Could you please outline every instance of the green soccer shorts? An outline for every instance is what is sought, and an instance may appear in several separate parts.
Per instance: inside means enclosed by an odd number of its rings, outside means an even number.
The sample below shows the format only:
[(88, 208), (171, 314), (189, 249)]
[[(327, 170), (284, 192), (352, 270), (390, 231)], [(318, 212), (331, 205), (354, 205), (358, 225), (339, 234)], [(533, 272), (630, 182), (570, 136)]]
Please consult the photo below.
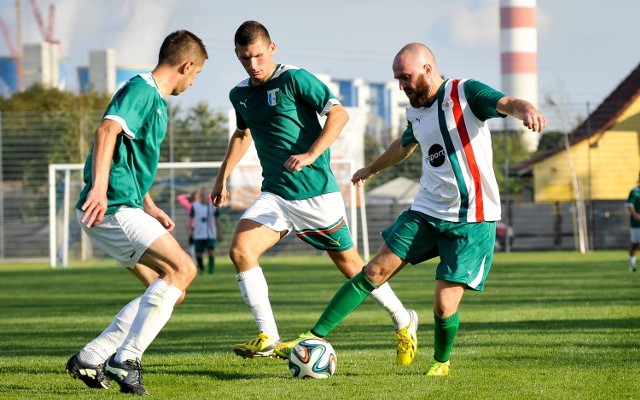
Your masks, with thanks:
[(444, 221), (413, 210), (407, 210), (400, 215), (393, 225), (382, 232), (385, 243), (390, 250), (404, 261), (414, 264), (439, 256), (440, 260), (436, 270), (436, 279), (466, 284), (469, 289), (482, 291), (492, 262), (495, 240), (495, 222), (481, 222), (473, 223)]

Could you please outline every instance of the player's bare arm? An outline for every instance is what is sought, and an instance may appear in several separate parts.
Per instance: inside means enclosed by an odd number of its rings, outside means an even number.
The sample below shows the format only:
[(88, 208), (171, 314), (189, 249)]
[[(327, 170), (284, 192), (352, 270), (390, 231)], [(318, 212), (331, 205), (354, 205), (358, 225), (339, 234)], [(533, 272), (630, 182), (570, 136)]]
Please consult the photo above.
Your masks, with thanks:
[(370, 164), (355, 172), (351, 180), (354, 185), (358, 186), (362, 186), (363, 182), (371, 176), (385, 169), (395, 165), (401, 162), (411, 155), (417, 146), (417, 143), (411, 144), (405, 147), (402, 146), (401, 139), (398, 138), (375, 160)]
[(541, 113), (531, 104), (527, 101), (506, 96), (498, 101), (496, 108), (500, 113), (510, 115), (523, 121), (523, 125), (535, 132), (542, 132), (547, 124), (547, 118)]
[(249, 129), (243, 130), (236, 129), (230, 139), (227, 151), (217, 175), (211, 194), (212, 203), (219, 208), (225, 205), (229, 194), (226, 188), (226, 181), (241, 159), (246, 153), (252, 142), (252, 137)]
[(349, 118), (348, 112), (342, 105), (337, 104), (332, 106), (327, 115), (324, 126), (320, 134), (316, 140), (306, 153), (293, 155), (285, 162), (284, 167), (291, 171), (299, 171), (305, 166), (311, 165), (323, 152), (327, 150), (330, 146), (340, 135)]
[(174, 221), (160, 208), (158, 207), (152, 199), (148, 192), (143, 199), (143, 208), (145, 212), (153, 217), (160, 222), (165, 229), (170, 232), (174, 229), (175, 225)]
[(80, 221), (90, 228), (99, 224), (102, 220), (107, 209), (107, 192), (109, 180), (110, 167), (117, 137), (122, 131), (122, 127), (119, 123), (106, 118), (96, 130), (94, 139), (92, 173), (93, 178), (91, 190), (88, 192), (86, 200), (81, 208), (84, 213)]

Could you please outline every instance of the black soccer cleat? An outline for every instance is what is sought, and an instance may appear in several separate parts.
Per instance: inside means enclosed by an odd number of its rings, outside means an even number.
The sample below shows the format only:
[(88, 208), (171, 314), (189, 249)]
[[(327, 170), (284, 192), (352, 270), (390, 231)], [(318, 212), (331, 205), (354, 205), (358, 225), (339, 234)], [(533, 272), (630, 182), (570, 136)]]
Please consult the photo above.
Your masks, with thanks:
[(98, 365), (95, 366), (86, 364), (79, 359), (78, 354), (80, 353), (76, 353), (68, 360), (65, 369), (74, 379), (79, 379), (90, 388), (99, 389), (109, 389), (110, 385), (109, 381), (104, 372), (104, 365)]
[(143, 396), (147, 396), (149, 395), (146, 389), (144, 388), (142, 378), (142, 367), (139, 359), (135, 360), (127, 360), (122, 363), (119, 363), (114, 360), (114, 354), (105, 362), (105, 371), (107, 376), (118, 383), (122, 393), (131, 393)]

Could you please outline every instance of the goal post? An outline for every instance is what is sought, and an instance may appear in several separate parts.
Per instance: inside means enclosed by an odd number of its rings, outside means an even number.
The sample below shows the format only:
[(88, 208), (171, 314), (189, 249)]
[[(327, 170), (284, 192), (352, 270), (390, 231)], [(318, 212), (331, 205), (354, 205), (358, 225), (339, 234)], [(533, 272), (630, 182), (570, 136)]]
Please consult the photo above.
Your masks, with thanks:
[[(75, 202), (84, 184), (82, 177), (84, 164), (70, 164), (49, 164), (48, 170), (49, 200), (49, 252), (50, 266), (54, 268), (60, 266), (65, 267), (69, 266), (71, 236), (80, 244), (80, 259), (85, 260), (85, 253), (90, 253), (92, 248), (88, 240), (75, 221)], [(159, 162), (157, 178), (150, 191), (158, 190), (161, 185), (168, 200), (158, 205), (167, 211), (174, 220), (176, 215), (175, 204), (176, 192), (185, 186), (176, 181), (189, 180), (190, 186), (205, 186), (212, 185), (212, 181), (221, 165), (220, 161), (213, 162)], [(365, 260), (369, 260), (369, 252), (367, 226), (364, 198), (360, 190), (351, 184), (350, 179), (355, 171), (355, 160), (331, 160), (331, 167), (338, 182), (345, 202), (349, 224), (356, 248), (358, 248), (359, 238), (357, 207), (359, 203), (362, 232), (362, 241)], [(232, 199), (240, 197), (240, 192), (246, 192), (252, 196), (248, 201), (255, 197), (256, 190), (246, 191), (234, 180), (246, 170), (253, 174), (261, 172), (260, 164), (252, 162), (241, 162), (234, 170), (228, 182)], [(261, 179), (261, 174), (256, 180), (255, 176), (243, 179), (252, 183), (259, 190)], [(208, 181), (189, 179), (198, 173), (210, 177)]]

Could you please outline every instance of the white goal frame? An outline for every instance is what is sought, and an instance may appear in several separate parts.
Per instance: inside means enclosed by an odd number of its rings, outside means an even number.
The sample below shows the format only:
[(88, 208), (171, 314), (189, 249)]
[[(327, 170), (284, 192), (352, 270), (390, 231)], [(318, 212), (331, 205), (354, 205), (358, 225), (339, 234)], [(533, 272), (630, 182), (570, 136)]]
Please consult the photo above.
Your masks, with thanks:
[[(49, 243), (50, 267), (57, 268), (59, 259), (62, 267), (67, 267), (69, 262), (69, 226), (70, 218), (76, 218), (70, 215), (72, 208), (70, 195), (71, 181), (71, 171), (83, 171), (84, 164), (49, 164), (48, 169), (49, 201)], [(360, 188), (349, 184), (349, 204), (348, 211), (349, 224), (354, 243), (357, 250), (359, 241), (357, 213), (357, 202), (360, 201), (360, 219), (362, 227), (363, 254), (366, 262), (369, 258), (368, 233), (366, 215), (366, 207), (364, 199), (364, 191)], [(219, 168), (222, 163), (218, 162), (160, 162), (157, 170), (165, 170), (215, 168)], [(57, 205), (56, 195), (57, 191), (57, 181), (56, 176), (60, 172), (64, 172), (63, 189), (61, 246), (58, 245), (57, 224), (57, 217), (56, 213)], [(348, 165), (349, 177), (355, 173), (355, 160), (339, 160), (331, 160), (331, 165)], [(260, 167), (257, 163), (242, 163), (238, 165), (244, 167)], [(170, 215), (175, 216), (174, 203), (172, 202)], [(59, 258), (58, 251), (59, 246), (61, 253)]]

